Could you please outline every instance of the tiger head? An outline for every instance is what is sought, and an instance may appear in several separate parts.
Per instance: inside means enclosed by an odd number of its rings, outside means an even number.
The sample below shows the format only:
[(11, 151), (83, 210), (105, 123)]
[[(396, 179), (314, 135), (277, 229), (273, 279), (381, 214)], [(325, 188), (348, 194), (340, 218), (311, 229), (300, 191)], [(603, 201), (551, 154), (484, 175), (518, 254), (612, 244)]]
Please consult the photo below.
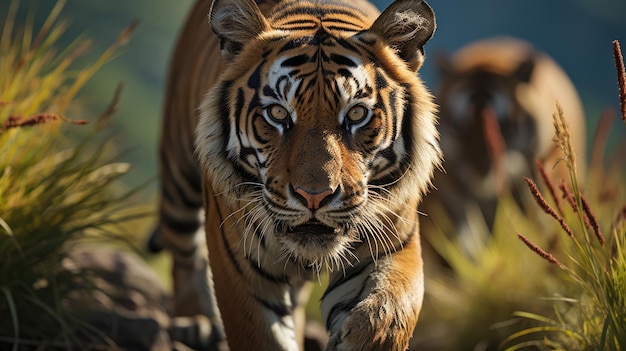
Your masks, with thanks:
[[(524, 210), (533, 202), (524, 177), (538, 178), (538, 163), (545, 170), (548, 178), (570, 180), (569, 171), (566, 162), (560, 162), (562, 154), (553, 140), (554, 131), (553, 120), (557, 102), (563, 107), (576, 154), (585, 155), (585, 123), (584, 110), (575, 87), (564, 70), (550, 57), (525, 41), (509, 37), (494, 37), (471, 42), (448, 58), (443, 55), (439, 61), (440, 77), (436, 95), (439, 111), (441, 145), (445, 158), (444, 167), (447, 172), (436, 172), (433, 183), (439, 190), (427, 199), (422, 208), (432, 214), (427, 222), (441, 221), (435, 213), (441, 212), (452, 225), (450, 234), (475, 240), (478, 224), (483, 222), (489, 230), (494, 223), (500, 199), (510, 196)], [(584, 167), (584, 157), (579, 157), (577, 166)]]
[(499, 66), (479, 63), (472, 67), (454, 66), (452, 62), (440, 63), (442, 76), (437, 95), (440, 108), (442, 138), (441, 145), (447, 160), (445, 166), (450, 176), (456, 178), (458, 182), (467, 182), (467, 191), (474, 191), (477, 197), (486, 196), (491, 197), (503, 190), (498, 187), (499, 181), (497, 171), (502, 158), (506, 157), (512, 176), (528, 171), (526, 165), (532, 164), (534, 156), (538, 154), (538, 144), (535, 119), (518, 98), (520, 89), (530, 84), (535, 64), (535, 58), (529, 54), (526, 59), (520, 57), (513, 67), (503, 69)]
[(237, 216), (244, 235), (259, 235), (263, 240), (277, 242), (286, 256), (308, 265), (335, 264), (349, 255), (346, 251), (363, 242), (369, 244), (371, 252), (400, 245), (404, 234), (397, 234), (407, 207), (415, 213), (417, 204), (429, 184), (433, 169), (440, 161), (434, 102), (417, 73), (424, 60), (423, 46), (435, 32), (435, 19), (431, 8), (421, 0), (397, 0), (374, 21), (358, 9), (327, 12), (313, 1), (285, 1), (278, 4), (270, 16), (265, 17), (252, 0), (217, 1), (211, 10), (210, 19), (213, 30), (221, 40), (222, 53), (227, 63), (219, 81), (210, 91), (201, 105), (196, 138), (196, 149), (212, 194), (223, 198), (233, 216)]

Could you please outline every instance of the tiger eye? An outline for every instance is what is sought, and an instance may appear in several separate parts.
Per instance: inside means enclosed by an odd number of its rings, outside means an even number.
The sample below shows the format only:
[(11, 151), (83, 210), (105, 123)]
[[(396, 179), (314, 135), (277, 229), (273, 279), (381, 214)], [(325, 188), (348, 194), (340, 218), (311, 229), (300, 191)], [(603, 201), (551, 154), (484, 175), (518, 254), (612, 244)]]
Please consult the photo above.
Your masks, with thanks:
[(353, 123), (362, 121), (366, 116), (367, 112), (366, 108), (360, 105), (355, 105), (357, 106), (354, 106), (349, 110), (347, 114), (347, 119), (348, 117), (349, 121)]
[(287, 110), (282, 106), (277, 104), (273, 104), (275, 105), (271, 105), (268, 109), (268, 113), (271, 118), (277, 121), (283, 121), (287, 119), (289, 115)]

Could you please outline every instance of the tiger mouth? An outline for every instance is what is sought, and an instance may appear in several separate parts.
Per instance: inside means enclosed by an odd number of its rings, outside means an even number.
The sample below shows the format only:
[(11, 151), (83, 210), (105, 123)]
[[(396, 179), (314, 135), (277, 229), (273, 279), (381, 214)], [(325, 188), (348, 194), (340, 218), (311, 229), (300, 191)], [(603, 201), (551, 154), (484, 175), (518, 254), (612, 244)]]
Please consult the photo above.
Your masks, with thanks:
[(319, 268), (322, 263), (326, 264), (335, 262), (341, 258), (344, 250), (348, 248), (354, 239), (348, 226), (332, 227), (315, 220), (313, 220), (300, 225), (287, 227), (283, 234), (281, 240), (285, 250), (289, 252), (295, 258), (303, 263), (308, 267), (312, 265)]
[(341, 234), (341, 229), (328, 226), (318, 221), (312, 221), (296, 226), (287, 228), (287, 234), (293, 234), (307, 236), (332, 236)]

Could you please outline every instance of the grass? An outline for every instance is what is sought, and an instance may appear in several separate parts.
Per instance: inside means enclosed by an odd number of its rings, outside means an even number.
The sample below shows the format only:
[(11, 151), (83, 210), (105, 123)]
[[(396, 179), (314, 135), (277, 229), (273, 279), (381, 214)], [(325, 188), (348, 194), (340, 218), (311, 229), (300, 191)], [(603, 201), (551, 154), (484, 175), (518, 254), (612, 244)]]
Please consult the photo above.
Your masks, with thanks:
[[(613, 199), (606, 197), (606, 192), (600, 191), (613, 174), (606, 174), (601, 167), (590, 170), (595, 183), (586, 196), (576, 187), (571, 191), (562, 185), (558, 186), (569, 205), (569, 213), (555, 216), (568, 236), (565, 244), (554, 254), (545, 251), (520, 234), (519, 236), (531, 250), (564, 272), (565, 276), (561, 281), (568, 294), (554, 299), (552, 314), (539, 314), (518, 311), (517, 315), (536, 322), (536, 326), (519, 331), (503, 341), (503, 345), (513, 344), (505, 349), (512, 351), (534, 346), (547, 350), (605, 350), (616, 351), (626, 349), (626, 257), (626, 205), (624, 201), (623, 176), (613, 180), (622, 185), (622, 189), (615, 189)], [(563, 152), (572, 180), (576, 184), (575, 160), (571, 152), (571, 145), (562, 110), (558, 108), (554, 117), (556, 129), (555, 140)], [(626, 125), (626, 87), (623, 61), (617, 41), (613, 43), (617, 70), (622, 118)], [(520, 337), (532, 336), (534, 340), (519, 342)], [(543, 197), (538, 191), (533, 190), (539, 200)], [(547, 180), (547, 187), (554, 189), (553, 185)]]
[[(101, 66), (111, 59), (128, 40), (133, 26), (121, 33), (117, 41), (93, 63), (77, 69), (76, 62), (88, 50), (89, 40), (80, 37), (59, 51), (57, 45), (68, 24), (59, 18), (65, 1), (58, 1), (41, 27), (35, 31), (31, 16), (23, 28), (17, 28), (14, 20), (18, 4), (14, 1), (6, 15), (0, 38), (0, 205), (0, 350), (114, 348), (112, 342), (65, 307), (78, 281), (89, 288), (90, 272), (65, 270), (62, 262), (71, 246), (86, 241), (119, 242), (125, 225), (144, 214), (130, 202), (134, 192), (122, 188), (119, 180), (130, 168), (128, 164), (117, 162), (106, 126), (114, 111), (120, 92), (115, 93), (110, 107), (90, 126), (79, 117), (80, 105), (75, 100), (76, 94)], [(626, 349), (626, 319), (623, 307), (626, 303), (626, 183), (623, 164), (617, 151), (606, 161), (601, 145), (606, 123), (601, 123), (591, 165), (587, 172), (588, 182), (583, 189), (554, 186), (549, 178), (535, 189), (529, 181), (539, 205), (523, 211), (511, 197), (505, 196), (500, 199), (492, 234), (484, 235), (486, 225), (479, 220), (472, 223), (476, 235), (468, 251), (443, 235), (433, 236), (432, 245), (446, 261), (450, 269), (427, 272), (425, 306), (414, 342), (422, 346), (421, 350), (615, 350)], [(626, 76), (618, 42), (614, 42), (622, 120), (626, 123)], [(566, 125), (557, 122), (557, 139), (572, 170), (572, 184), (577, 184), (574, 155), (570, 151)], [(445, 214), (431, 213), (439, 219), (440, 231), (446, 232)], [(66, 135), (84, 132), (78, 141)], [(556, 122), (562, 117), (562, 111), (556, 113)], [(539, 188), (551, 195), (544, 197)]]
[[(79, 38), (58, 53), (56, 46), (68, 24), (59, 18), (65, 1), (58, 1), (39, 30), (34, 30), (31, 16), (24, 27), (18, 29), (14, 21), (19, 2), (13, 2), (5, 18), (0, 38), (0, 106), (0, 214), (0, 331), (0, 348), (14, 350), (47, 348), (78, 349), (90, 348), (95, 339), (106, 340), (104, 336), (79, 319), (74, 311), (66, 311), (67, 298), (78, 283), (89, 286), (88, 272), (70, 271), (62, 267), (67, 251), (82, 240), (120, 241), (119, 224), (143, 214), (129, 202), (134, 193), (120, 187), (119, 178), (129, 171), (129, 165), (116, 162), (111, 150), (111, 135), (105, 132), (107, 121), (112, 115), (120, 91), (115, 95), (111, 106), (97, 119), (93, 127), (73, 126), (87, 124), (82, 120), (73, 120), (65, 116), (78, 106), (74, 98), (90, 77), (126, 43), (134, 26), (120, 34), (117, 41), (94, 62), (76, 69), (76, 60), (87, 51), (89, 40)], [(88, 128), (78, 142), (66, 136), (76, 128)]]

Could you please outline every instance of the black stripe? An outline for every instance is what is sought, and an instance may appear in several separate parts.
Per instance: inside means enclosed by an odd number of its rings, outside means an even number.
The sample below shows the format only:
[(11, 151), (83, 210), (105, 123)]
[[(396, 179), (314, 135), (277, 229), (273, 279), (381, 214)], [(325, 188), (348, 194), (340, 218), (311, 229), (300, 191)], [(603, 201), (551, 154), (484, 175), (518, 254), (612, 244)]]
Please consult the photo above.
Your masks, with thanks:
[[(391, 134), (393, 139), (397, 138), (398, 130), (398, 123), (399, 117), (397, 114), (396, 101), (397, 97), (397, 93), (395, 89), (392, 89), (389, 93), (389, 112), (390, 110), (389, 117), (392, 122), (392, 129)], [(404, 119), (412, 119), (414, 116), (404, 114)]]
[[(222, 241), (224, 247), (226, 251), (228, 257), (236, 271), (242, 276), (244, 276), (244, 273), (238, 262), (236, 257), (226, 237), (225, 227), (228, 227), (224, 225), (220, 225), (220, 234)], [(217, 211), (218, 216), (220, 223), (224, 223), (224, 219), (218, 202), (214, 200), (215, 207), (215, 211)]]
[(302, 55), (297, 55), (283, 61), (281, 64), (282, 67), (294, 67), (299, 66), (304, 64), (310, 59), (308, 55), (304, 54), (300, 54)]
[(341, 68), (337, 70), (337, 74), (338, 74), (346, 78), (350, 78), (353, 77), (352, 73), (348, 70), (344, 68)]
[(306, 19), (295, 19), (284, 22), (282, 22), (281, 26), (285, 26), (304, 25), (314, 25), (317, 27), (318, 22), (317, 21), (313, 21), (309, 18), (304, 18)]
[(333, 31), (339, 31), (346, 32), (344, 31), (353, 32), (357, 32), (361, 30), (362, 30), (362, 28), (356, 25), (353, 25), (349, 27), (346, 27), (338, 25), (326, 25), (327, 24), (324, 25), (325, 29)]
[(343, 275), (342, 279), (338, 279), (338, 280), (329, 284), (321, 299), (323, 300), (328, 295), (335, 289), (354, 278), (358, 277), (363, 271), (370, 267), (373, 262), (373, 260), (371, 257), (368, 262), (359, 266), (353, 268), (346, 271), (345, 275)]
[(289, 7), (277, 10), (273, 15), (273, 17), (283, 18), (303, 16), (310, 16), (313, 22), (328, 15), (343, 15), (357, 19), (361, 18), (357, 14), (357, 10), (350, 8), (342, 8), (335, 6), (329, 8), (324, 6), (314, 6), (314, 5), (306, 7), (302, 5), (310, 5), (308, 4), (297, 4), (299, 5), (289, 8)]
[(261, 83), (261, 71), (266, 61), (262, 61), (252, 73), (249, 78), (247, 82), (247, 86), (252, 89), (257, 89), (260, 87)]
[[(162, 195), (166, 201), (174, 205), (182, 205), (188, 209), (196, 210), (202, 207), (202, 200), (200, 195), (202, 190), (196, 189), (192, 184), (192, 192), (190, 193), (183, 188), (182, 184), (175, 179), (171, 179), (167, 184), (161, 184), (161, 189)], [(174, 188), (173, 191), (169, 189)], [(185, 182), (188, 184), (190, 182)]]
[[(244, 106), (246, 101), (244, 92), (242, 88), (238, 88), (236, 97), (235, 102), (235, 106), (234, 115), (236, 119), (239, 119), (242, 114), (243, 110), (243, 106)], [(237, 134), (238, 135), (240, 135), (241, 131), (239, 125), (241, 124), (237, 123), (236, 122)]]
[(283, 53), (283, 52), (300, 47), (308, 43), (313, 37), (311, 36), (303, 36), (292, 40), (291, 40), (286, 43), (278, 50), (277, 54)]
[(219, 118), (221, 119), (222, 131), (222, 137), (221, 135), (223, 141), (222, 150), (227, 150), (230, 134), (230, 125), (229, 121), (230, 109), (228, 102), (230, 101), (229, 96), (229, 91), (233, 85), (233, 81), (224, 81), (220, 88), (220, 97), (218, 101), (219, 105), (218, 104)]
[(324, 24), (330, 23), (334, 23), (347, 25), (353, 27), (351, 28), (358, 27), (358, 25), (359, 24), (355, 23), (361, 19), (357, 16), (354, 16), (354, 12), (347, 15), (352, 18), (348, 20), (345, 20), (338, 17), (336, 19), (335, 17), (331, 18), (325, 18), (324, 20)]
[(346, 66), (351, 67), (356, 67), (357, 65), (353, 60), (343, 55), (342, 55), (331, 53), (330, 58), (330, 60), (336, 63), (337, 64)]
[(275, 92), (269, 85), (265, 85), (263, 88), (263, 94), (268, 97), (271, 97), (275, 99), (278, 99), (278, 97)]
[(280, 323), (285, 325), (283, 319), (284, 317), (292, 315), (294, 309), (290, 306), (286, 306), (285, 304), (272, 302), (266, 300), (256, 295), (254, 295), (255, 300), (268, 310), (272, 312), (280, 318)]
[(276, 284), (287, 284), (290, 282), (286, 276), (277, 276), (270, 273), (263, 269), (258, 262), (251, 257), (246, 257), (247, 261), (249, 262), (252, 269), (266, 280)]
[(359, 52), (361, 51), (348, 40), (343, 38), (336, 38), (336, 40), (337, 44), (348, 50), (356, 53), (357, 54), (361, 53)]
[(364, 292), (368, 282), (370, 278), (367, 278), (365, 282), (362, 284), (361, 288), (355, 296), (354, 298), (348, 301), (339, 302), (332, 307), (328, 315), (328, 317), (325, 323), (327, 330), (330, 330), (332, 326), (331, 322), (333, 321), (337, 313), (344, 312), (348, 312), (352, 310), (361, 300), (360, 295)]
[[(270, 142), (272, 140), (263, 138), (263, 135), (256, 129), (258, 128), (252, 128), (253, 134), (253, 138), (261, 144), (264, 145)], [(258, 114), (254, 114), (251, 118), (253, 119), (253, 125), (256, 125), (256, 119), (261, 119), (265, 124), (265, 119), (262, 115)], [(265, 168), (265, 162), (259, 162), (261, 161), (257, 158), (258, 167), (261, 168)], [(257, 148), (258, 151), (263, 151), (263, 149), (261, 148)], [(255, 151), (254, 155), (257, 156), (257, 154)]]
[(161, 209), (160, 214), (161, 221), (169, 228), (176, 232), (178, 236), (193, 236), (201, 225), (201, 221), (196, 218), (186, 220), (177, 218), (171, 215), (163, 209)]
[[(242, 118), (246, 118), (246, 116), (243, 116), (243, 107), (245, 104), (245, 98), (243, 89), (239, 88), (237, 91), (237, 95), (235, 103), (235, 108), (234, 115), (237, 121), (235, 124), (236, 131), (236, 135), (240, 148), (239, 157), (239, 161), (246, 164), (249, 168), (255, 168), (253, 164), (248, 161), (248, 156), (252, 155), (258, 162), (256, 151), (254, 148), (248, 147), (243, 147), (242, 137), (246, 134), (241, 129), (241, 123), (238, 121)], [(228, 149), (225, 146), (224, 150)]]
[(381, 73), (379, 69), (376, 70), (375, 81), (375, 85), (379, 90), (387, 88), (389, 84), (385, 76)]

